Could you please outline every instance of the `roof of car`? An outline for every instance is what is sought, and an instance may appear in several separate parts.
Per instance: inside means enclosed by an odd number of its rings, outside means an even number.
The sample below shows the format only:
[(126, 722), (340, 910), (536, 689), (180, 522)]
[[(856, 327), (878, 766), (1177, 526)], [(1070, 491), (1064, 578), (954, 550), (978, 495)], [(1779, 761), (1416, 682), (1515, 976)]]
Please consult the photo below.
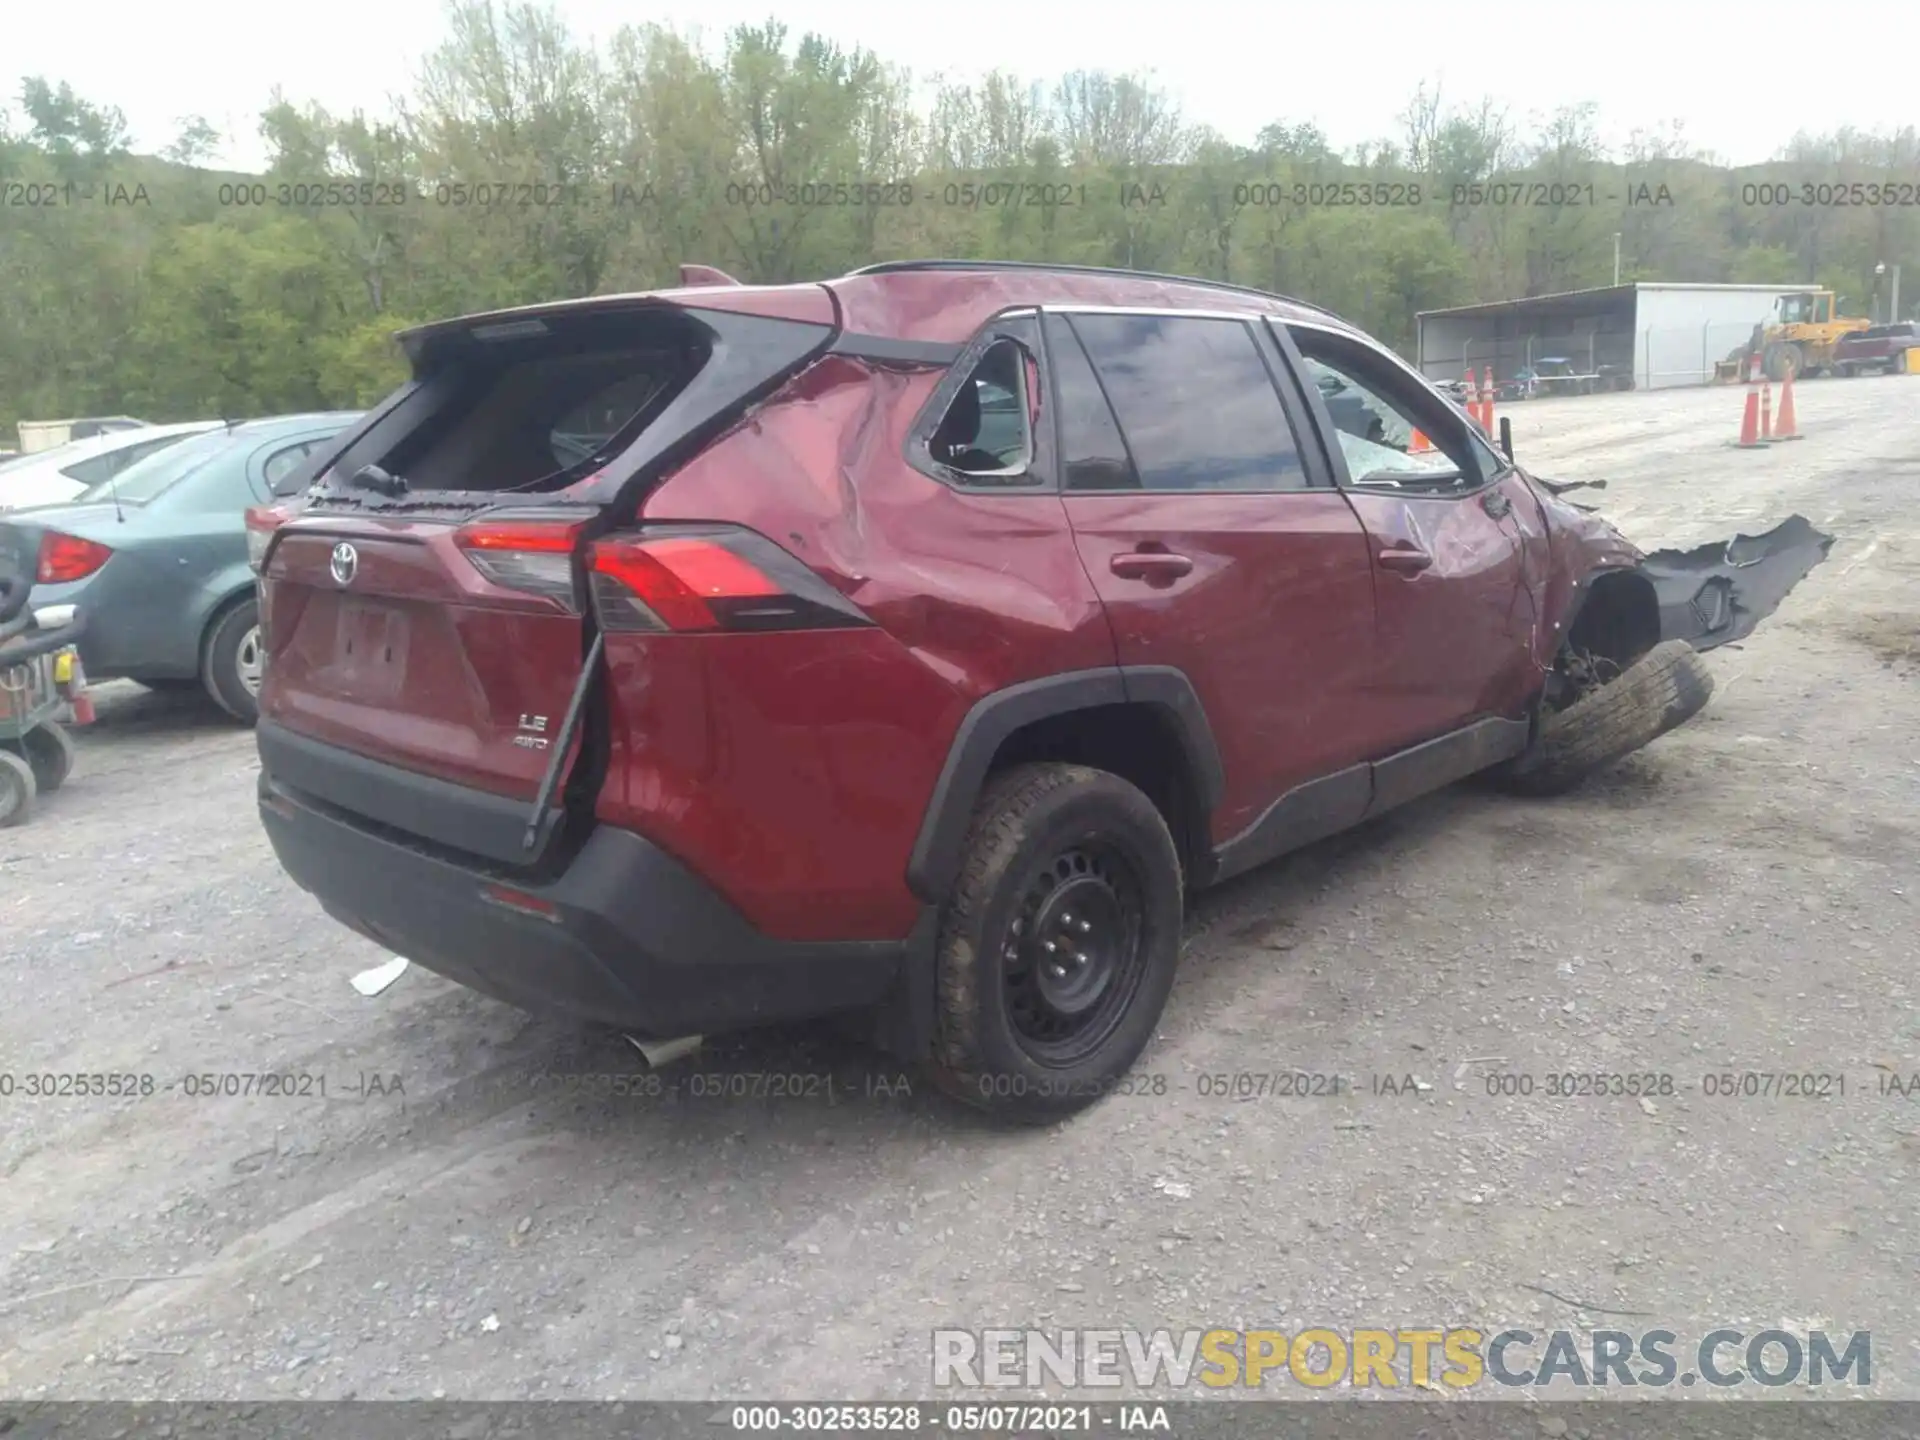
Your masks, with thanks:
[(1059, 304), (1223, 311), (1313, 322), (1351, 331), (1355, 328), (1323, 308), (1299, 300), (1230, 283), (1147, 272), (1059, 264), (949, 259), (887, 262), (824, 281), (768, 286), (701, 284), (614, 295), (586, 297), (459, 316), (401, 332), (402, 341), (415, 342), (433, 333), (475, 325), (532, 319), (615, 304), (657, 300), (693, 308), (745, 309), (806, 319), (812, 301), (822, 321), (833, 319), (820, 292), (830, 292), (841, 328), (854, 334), (936, 343), (962, 343), (996, 313), (1023, 306)]
[(234, 422), (229, 428), (234, 434), (253, 434), (288, 428), (316, 427), (328, 423), (348, 424), (362, 417), (362, 411), (327, 411), (263, 417)]
[(159, 425), (148, 425), (112, 431), (67, 442), (39, 451), (29, 452), (17, 458), (31, 460), (57, 457), (60, 464), (171, 436), (187, 436), (216, 428), (220, 422), (212, 420)]

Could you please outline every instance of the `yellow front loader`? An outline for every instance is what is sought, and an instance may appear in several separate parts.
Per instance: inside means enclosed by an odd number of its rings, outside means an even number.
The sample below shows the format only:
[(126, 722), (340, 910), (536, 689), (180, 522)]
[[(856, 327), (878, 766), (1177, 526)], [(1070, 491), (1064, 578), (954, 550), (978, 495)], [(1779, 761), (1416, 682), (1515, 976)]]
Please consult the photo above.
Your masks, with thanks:
[(1826, 373), (1832, 368), (1834, 347), (1843, 335), (1868, 327), (1872, 321), (1864, 317), (1840, 317), (1838, 299), (1834, 291), (1812, 289), (1781, 294), (1775, 304), (1773, 317), (1764, 329), (1763, 367), (1767, 376), (1776, 382), (1784, 379), (1790, 368), (1797, 377)]

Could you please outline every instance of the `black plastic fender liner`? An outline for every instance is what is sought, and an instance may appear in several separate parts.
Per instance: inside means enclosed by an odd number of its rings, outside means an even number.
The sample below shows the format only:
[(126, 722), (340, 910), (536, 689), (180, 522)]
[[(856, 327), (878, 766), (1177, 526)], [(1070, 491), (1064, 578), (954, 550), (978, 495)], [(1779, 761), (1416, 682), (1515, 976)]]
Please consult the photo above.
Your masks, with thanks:
[(942, 904), (960, 867), (962, 848), (975, 804), (996, 753), (1009, 735), (1034, 722), (1075, 711), (1130, 703), (1157, 706), (1168, 714), (1194, 779), (1201, 815), (1210, 817), (1224, 786), (1224, 769), (1202, 705), (1186, 675), (1170, 666), (1106, 667), (1059, 674), (1009, 686), (981, 697), (961, 720), (932, 793), (907, 866), (907, 882), (916, 896), (929, 905)]
[(1804, 516), (1795, 514), (1765, 533), (1706, 543), (1686, 551), (1667, 549), (1647, 555), (1639, 568), (1655, 586), (1661, 613), (1661, 640), (1687, 639), (1698, 651), (1744, 639), (1814, 567), (1826, 558), (1835, 538), (1817, 530)]

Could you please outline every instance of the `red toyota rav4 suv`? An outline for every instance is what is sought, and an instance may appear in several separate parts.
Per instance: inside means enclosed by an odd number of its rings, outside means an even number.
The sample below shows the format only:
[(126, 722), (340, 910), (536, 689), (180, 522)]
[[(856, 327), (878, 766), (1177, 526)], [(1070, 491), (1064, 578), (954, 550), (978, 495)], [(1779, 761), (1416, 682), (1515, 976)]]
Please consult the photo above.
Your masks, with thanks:
[(343, 923), (425, 966), (513, 1004), (664, 1038), (845, 1011), (870, 1012), (878, 1039), (969, 1101), (1033, 1120), (1077, 1109), (1123, 1077), (1150, 1038), (1175, 974), (1185, 894), (1477, 771), (1538, 791), (1562, 788), (1698, 711), (1711, 682), (1685, 639), (1662, 642), (1662, 608), (1634, 547), (1490, 447), (1457, 406), (1384, 348), (1321, 309), (1231, 285), (1065, 267), (918, 262), (881, 265), (821, 284), (748, 287), (701, 270), (682, 289), (545, 305), (433, 324), (402, 336), (415, 376), (321, 457), (298, 511), (250, 515), (268, 661), (258, 731), (262, 821), (287, 872)]

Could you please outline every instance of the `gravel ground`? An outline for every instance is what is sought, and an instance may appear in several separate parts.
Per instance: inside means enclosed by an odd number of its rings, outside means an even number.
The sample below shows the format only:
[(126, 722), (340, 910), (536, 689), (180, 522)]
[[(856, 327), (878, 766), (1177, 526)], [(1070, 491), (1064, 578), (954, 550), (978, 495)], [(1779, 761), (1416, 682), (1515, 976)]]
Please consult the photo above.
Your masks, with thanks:
[[(254, 816), (252, 740), (193, 705), (113, 686), (72, 781), (27, 829), (0, 833), (0, 1071), (151, 1075), (149, 1097), (0, 1100), (0, 1395), (76, 1398), (878, 1398), (929, 1394), (932, 1326), (1447, 1326), (1871, 1329), (1877, 1395), (1920, 1396), (1914, 1186), (1920, 1166), (1920, 1098), (1881, 1093), (1882, 1076), (1920, 1073), (1914, 989), (1920, 639), (1920, 382), (1900, 377), (1804, 384), (1799, 445), (1734, 451), (1739, 393), (1707, 390), (1513, 405), (1520, 458), (1554, 478), (1607, 478), (1595, 502), (1649, 548), (1763, 529), (1797, 509), (1839, 538), (1830, 557), (1744, 646), (1713, 652), (1719, 690), (1706, 714), (1569, 799), (1528, 803), (1459, 787), (1225, 887), (1199, 903), (1186, 962), (1140, 1087), (1048, 1133), (1000, 1133), (823, 1029), (721, 1041), (677, 1072), (680, 1093), (621, 1098), (537, 1083), (542, 1072), (638, 1073), (623, 1044), (532, 1020), (417, 970), (369, 1000), (347, 978), (386, 956), (326, 919), (278, 870)], [(1844, 1074), (1844, 1099), (1706, 1098), (1699, 1077), (1720, 1070)], [(1202, 1094), (1208, 1074), (1338, 1072), (1356, 1087), (1334, 1098), (1233, 1100)], [(1670, 1074), (1672, 1097), (1545, 1099), (1546, 1075), (1570, 1070)], [(723, 1099), (691, 1094), (695, 1076), (831, 1075), (834, 1097)], [(303, 1096), (188, 1098), (184, 1076), (264, 1070), (309, 1077)], [(1534, 1076), (1533, 1097), (1489, 1095), (1487, 1073)]]

